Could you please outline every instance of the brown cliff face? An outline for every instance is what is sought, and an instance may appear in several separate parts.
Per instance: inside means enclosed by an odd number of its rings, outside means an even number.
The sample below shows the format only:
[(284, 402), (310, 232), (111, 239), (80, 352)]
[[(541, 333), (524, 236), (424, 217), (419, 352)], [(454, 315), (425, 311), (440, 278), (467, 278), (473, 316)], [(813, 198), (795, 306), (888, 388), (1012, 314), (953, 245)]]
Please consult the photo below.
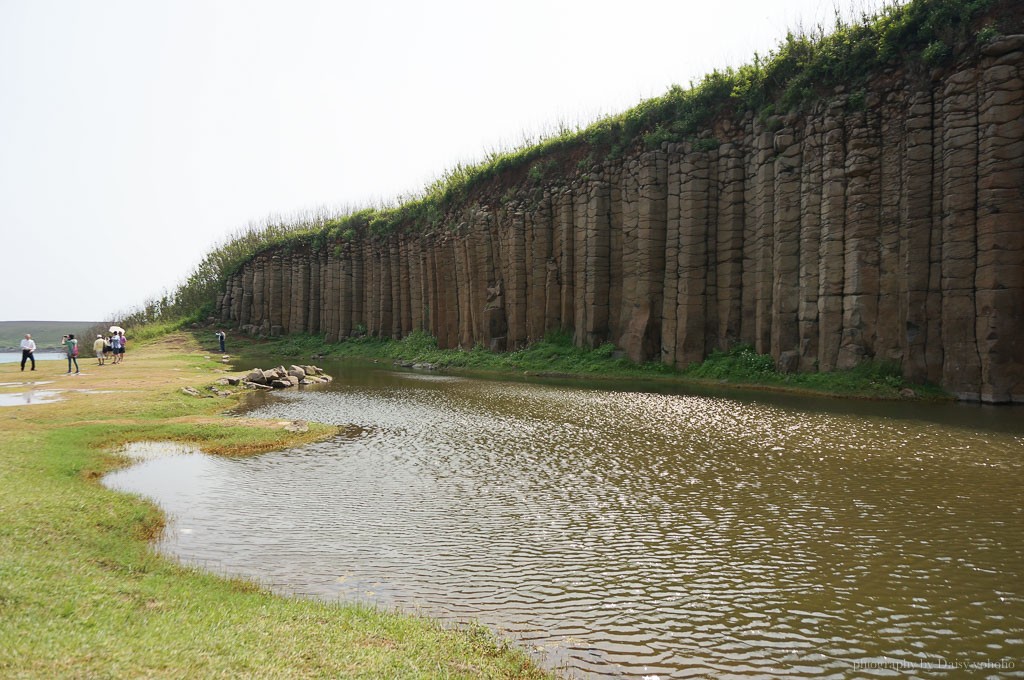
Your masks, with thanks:
[(450, 216), (445, 229), (425, 234), (406, 232), (334, 242), (314, 251), (308, 246), (259, 253), (231, 278), (220, 301), (221, 320), (264, 334), (317, 333), (332, 341), (360, 332), (397, 338), (419, 329), (436, 336), (441, 347), (518, 348), (554, 330), (570, 330), (581, 347), (615, 342), (634, 362), (653, 359), (679, 366), (701, 361), (711, 351), (743, 342), (773, 356), (784, 370), (833, 371), (873, 358), (898, 362), (909, 380), (937, 382), (963, 399), (991, 402), (1024, 402), (1024, 34), (989, 42), (977, 58), (922, 86), (890, 72), (857, 96), (838, 93), (804, 114), (761, 120), (752, 115), (720, 121), (700, 139), (605, 162), (540, 186), (526, 180), (492, 200), (486, 193)]

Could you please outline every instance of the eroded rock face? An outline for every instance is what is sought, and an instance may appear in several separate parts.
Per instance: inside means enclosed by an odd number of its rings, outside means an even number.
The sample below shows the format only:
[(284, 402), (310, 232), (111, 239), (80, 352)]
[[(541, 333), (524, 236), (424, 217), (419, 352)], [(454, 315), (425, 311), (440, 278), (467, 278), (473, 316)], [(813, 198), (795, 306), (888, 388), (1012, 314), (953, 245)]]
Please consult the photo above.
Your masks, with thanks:
[[(881, 74), (862, 96), (833, 95), (806, 113), (763, 119), (752, 114), (718, 121), (698, 139), (575, 169), (539, 187), (526, 179), (511, 191), (505, 186), (450, 214), (444, 229), (336, 241), (315, 250), (263, 251), (227, 282), (218, 315), (251, 333), (322, 333), (329, 342), (361, 333), (398, 338), (420, 329), (434, 335), (442, 348), (482, 346), (511, 351), (556, 330), (569, 330), (581, 347), (613, 342), (635, 361), (654, 359), (682, 367), (742, 341), (772, 355), (783, 370), (830, 371), (875, 358), (898, 362), (909, 379), (939, 383), (962, 398), (993, 402), (1024, 401), (1024, 36), (1011, 34), (986, 45), (975, 58), (926, 83), (898, 73)], [(306, 366), (277, 375), (310, 379)]]

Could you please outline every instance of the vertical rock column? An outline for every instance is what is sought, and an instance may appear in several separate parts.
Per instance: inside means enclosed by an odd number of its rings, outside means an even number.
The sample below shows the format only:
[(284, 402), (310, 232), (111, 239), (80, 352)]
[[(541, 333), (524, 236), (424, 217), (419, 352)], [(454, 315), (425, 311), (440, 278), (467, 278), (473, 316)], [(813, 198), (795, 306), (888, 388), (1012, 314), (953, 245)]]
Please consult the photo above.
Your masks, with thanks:
[(879, 222), (879, 278), (877, 316), (874, 333), (874, 354), (876, 358), (898, 365), (905, 354), (905, 311), (900, 293), (903, 269), (900, 256), (901, 238), (900, 222), (903, 193), (902, 185), (905, 176), (902, 166), (904, 157), (906, 102), (902, 90), (892, 89), (883, 95), (880, 109), (880, 136), (881, 156), (879, 168), (880, 203)]
[(672, 366), (676, 365), (676, 339), (678, 331), (677, 321), (679, 265), (680, 225), (680, 196), (682, 180), (681, 156), (678, 144), (671, 144), (666, 157), (666, 170), (665, 259), (662, 286), (661, 335), (660, 344), (660, 362)]
[(676, 267), (678, 274), (676, 285), (676, 314), (675, 363), (679, 366), (685, 366), (703, 360), (705, 351), (705, 339), (707, 332), (707, 282), (708, 249), (707, 244), (710, 177), (710, 165), (708, 152), (693, 150), (687, 145), (680, 160), (678, 258)]
[(267, 287), (265, 262), (267, 257), (261, 254), (256, 257), (253, 262), (253, 299), (251, 315), (251, 324), (261, 328), (266, 317), (266, 292)]
[(292, 258), (291, 254), (281, 255), (280, 282), (281, 294), (279, 300), (279, 308), (281, 330), (280, 334), (286, 334), (290, 332), (291, 308), (292, 301), (291, 292), (292, 268)]
[(583, 279), (583, 305), (586, 310), (582, 331), (583, 346), (596, 347), (608, 340), (609, 315), (610, 215), (610, 187), (602, 174), (590, 180), (587, 187), (584, 220), (581, 230), (585, 241), (584, 257), (582, 261)]
[(337, 331), (338, 303), (337, 287), (339, 274), (338, 270), (339, 266), (337, 254), (341, 246), (330, 248), (326, 254), (326, 261), (321, 273), (321, 283), (323, 288), (321, 294), (321, 330), (324, 334), (325, 342), (332, 343), (339, 340)]
[(800, 199), (799, 247), (800, 253), (799, 276), (799, 303), (797, 316), (799, 349), (799, 370), (807, 372), (817, 369), (819, 332), (818, 321), (819, 267), (820, 263), (822, 186), (822, 135), (821, 110), (817, 109), (808, 119), (803, 137), (800, 171)]
[(931, 92), (919, 92), (910, 95), (904, 127), (903, 194), (900, 213), (901, 277), (900, 294), (903, 319), (904, 347), (903, 374), (908, 380), (923, 381), (929, 379), (926, 354), (931, 247), (933, 175), (933, 108)]
[(422, 239), (410, 237), (407, 241), (408, 250), (410, 297), (410, 314), (413, 331), (425, 331), (427, 326), (425, 309), (427, 302), (423, 270), (423, 260)]
[(1024, 34), (1007, 37), (986, 46), (978, 80), (979, 102), (978, 204), (977, 209), (976, 333), (981, 361), (981, 400), (992, 403), (1024, 402), (1024, 67)]
[(358, 324), (365, 327), (364, 314), (364, 295), (362, 290), (364, 271), (363, 250), (358, 244), (349, 242), (346, 246), (339, 264), (337, 288), (338, 292), (339, 315), (336, 327), (340, 338), (350, 337), (355, 331)]
[(980, 398), (981, 369), (976, 340), (975, 283), (977, 255), (976, 227), (978, 154), (979, 150), (977, 95), (976, 86), (977, 72), (972, 68), (955, 73), (947, 79), (943, 93), (941, 109), (943, 124), (942, 148), (942, 344), (944, 348), (943, 384), (961, 399), (976, 400)]
[(459, 226), (458, 237), (453, 241), (455, 277), (457, 290), (458, 319), (457, 342), (459, 347), (467, 349), (473, 347), (473, 313), (470, 292), (472, 288), (469, 261), (470, 242), (467, 225), (463, 224)]
[(290, 303), (291, 309), (289, 327), (289, 333), (306, 333), (306, 314), (309, 279), (309, 255), (308, 251), (293, 253), (291, 271), (291, 290)]
[(395, 238), (395, 256), (397, 260), (397, 288), (400, 302), (396, 305), (397, 312), (396, 317), (398, 337), (406, 337), (413, 329), (411, 318), (411, 288), (410, 284), (411, 272), (411, 265), (409, 255), (409, 240), (407, 234), (397, 234)]
[(255, 287), (254, 275), (255, 267), (255, 259), (247, 262), (242, 271), (242, 286), (243, 288), (240, 307), (237, 318), (239, 326), (249, 325), (252, 321), (252, 313), (253, 299)]
[(489, 341), (486, 322), (487, 290), (492, 279), (492, 273), (489, 268), (490, 260), (490, 249), (487, 243), (489, 236), (487, 228), (486, 213), (474, 210), (470, 216), (465, 241), (465, 252), (468, 286), (467, 294), (469, 323), (471, 342), (470, 347), (479, 343), (486, 346)]
[(716, 240), (717, 316), (718, 326), (717, 331), (718, 349), (725, 350), (740, 342), (743, 312), (742, 304), (743, 270), (743, 235), (745, 215), (743, 154), (735, 143), (727, 143), (719, 147), (718, 171), (719, 183)]
[(560, 314), (561, 296), (561, 283), (558, 264), (561, 255), (560, 248), (555, 228), (553, 198), (550, 192), (545, 191), (541, 203), (540, 212), (541, 220), (545, 227), (544, 241), (543, 245), (546, 255), (544, 262), (544, 325), (542, 330), (544, 335), (558, 331), (562, 325)]
[(480, 237), (477, 243), (477, 256), (479, 267), (477, 274), (479, 283), (484, 286), (482, 290), (482, 315), (481, 322), (482, 332), (481, 341), (486, 347), (498, 350), (507, 347), (507, 336), (508, 330), (503, 291), (504, 285), (502, 262), (500, 255), (501, 240), (495, 215), (489, 212), (481, 211), (476, 218)]
[(550, 212), (542, 200), (526, 215), (527, 257), (527, 269), (528, 273), (526, 323), (527, 342), (537, 342), (544, 337), (546, 302), (546, 265), (550, 256), (551, 242)]
[(835, 369), (838, 357), (843, 325), (844, 239), (846, 183), (845, 170), (845, 128), (842, 115), (846, 100), (839, 98), (829, 105), (824, 117), (822, 168), (823, 186), (821, 212), (821, 243), (819, 251), (819, 289), (818, 302), (819, 336), (818, 345), (819, 351), (818, 370), (827, 372)]
[(376, 306), (377, 328), (377, 335), (382, 338), (391, 338), (393, 334), (393, 309), (395, 305), (392, 270), (393, 262), (390, 256), (390, 248), (389, 239), (380, 239), (375, 245), (377, 267), (376, 272), (377, 296), (378, 302)]
[(391, 293), (391, 314), (390, 325), (391, 329), (390, 336), (394, 339), (399, 339), (403, 337), (402, 320), (402, 311), (403, 299), (401, 285), (402, 261), (400, 255), (398, 236), (394, 234), (388, 238), (388, 257)]
[(773, 264), (774, 240), (774, 176), (775, 168), (774, 134), (760, 130), (760, 125), (755, 125), (753, 223), (754, 291), (753, 295), (754, 343), (757, 352), (767, 354), (771, 348), (772, 301), (774, 273)]
[(442, 241), (441, 255), (439, 262), (442, 268), (441, 272), (441, 293), (444, 299), (444, 312), (443, 323), (444, 331), (439, 338), (443, 338), (444, 344), (439, 346), (446, 348), (454, 348), (459, 346), (458, 332), (460, 324), (459, 292), (458, 281), (456, 277), (456, 253), (455, 238), (448, 234)]
[(625, 335), (634, 311), (637, 292), (637, 272), (639, 255), (638, 243), (641, 160), (633, 158), (628, 160), (611, 172), (611, 163), (607, 163), (606, 179), (609, 183), (609, 218), (608, 245), (609, 269), (607, 287), (608, 291), (607, 298), (609, 311), (608, 322), (609, 337), (629, 354), (629, 349), (625, 347)]
[(773, 289), (771, 299), (772, 318), (770, 340), (771, 355), (776, 359), (783, 370), (793, 371), (798, 368), (799, 327), (798, 316), (800, 297), (800, 269), (801, 147), (793, 127), (783, 127), (773, 136), (773, 147), (776, 153), (772, 172), (774, 183), (773, 197), (772, 278)]
[(881, 189), (879, 168), (880, 156), (876, 95), (868, 95), (865, 109), (848, 114), (846, 120), (846, 220), (844, 240), (843, 328), (837, 365), (841, 369), (851, 369), (865, 359), (874, 357), (874, 332), (877, 321), (879, 286), (879, 210)]
[(503, 217), (503, 230), (502, 247), (504, 278), (506, 286), (504, 296), (508, 326), (508, 349), (515, 350), (525, 345), (527, 339), (526, 318), (527, 305), (526, 230), (525, 219), (520, 206), (516, 205), (508, 210)]
[(444, 321), (446, 317), (445, 298), (442, 290), (444, 285), (443, 276), (440, 270), (444, 264), (438, 237), (432, 236), (426, 240), (427, 257), (426, 264), (426, 273), (429, 290), (430, 332), (437, 340), (439, 347), (443, 348), (447, 346), (447, 341), (444, 329)]
[(553, 198), (553, 205), (556, 235), (559, 244), (558, 275), (561, 284), (560, 295), (560, 312), (561, 328), (566, 331), (575, 327), (575, 281), (574, 264), (575, 242), (574, 219), (574, 199), (572, 189), (565, 188)]
[(271, 257), (269, 281), (269, 298), (268, 303), (269, 309), (270, 335), (275, 337), (282, 334), (283, 304), (282, 306), (283, 295), (282, 256), (274, 253)]
[(310, 260), (309, 291), (307, 313), (307, 319), (308, 333), (316, 335), (321, 332), (320, 320), (321, 300), (322, 291), (320, 274), (325, 260), (325, 249), (331, 246), (325, 245), (310, 253)]

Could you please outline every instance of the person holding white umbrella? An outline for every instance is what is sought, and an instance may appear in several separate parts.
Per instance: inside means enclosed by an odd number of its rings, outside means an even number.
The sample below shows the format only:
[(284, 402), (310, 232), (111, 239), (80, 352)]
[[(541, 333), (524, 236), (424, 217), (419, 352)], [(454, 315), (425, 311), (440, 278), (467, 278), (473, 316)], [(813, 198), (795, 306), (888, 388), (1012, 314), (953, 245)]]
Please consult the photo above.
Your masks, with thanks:
[(112, 363), (116, 364), (120, 363), (120, 355), (121, 341), (119, 333), (121, 329), (113, 325), (110, 330), (111, 334), (110, 343), (113, 359)]

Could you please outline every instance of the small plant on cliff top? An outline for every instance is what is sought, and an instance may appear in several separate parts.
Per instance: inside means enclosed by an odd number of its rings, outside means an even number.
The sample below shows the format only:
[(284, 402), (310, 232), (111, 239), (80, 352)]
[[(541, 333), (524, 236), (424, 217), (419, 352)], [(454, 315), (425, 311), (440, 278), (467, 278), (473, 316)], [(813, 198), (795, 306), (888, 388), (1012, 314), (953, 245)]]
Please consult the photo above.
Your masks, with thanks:
[(988, 24), (979, 31), (976, 37), (976, 43), (979, 45), (984, 45), (1000, 37), (1000, 33), (994, 24)]
[(947, 60), (951, 56), (952, 52), (951, 48), (944, 42), (937, 40), (932, 42), (922, 51), (921, 56), (924, 63), (933, 66), (939, 65)]

